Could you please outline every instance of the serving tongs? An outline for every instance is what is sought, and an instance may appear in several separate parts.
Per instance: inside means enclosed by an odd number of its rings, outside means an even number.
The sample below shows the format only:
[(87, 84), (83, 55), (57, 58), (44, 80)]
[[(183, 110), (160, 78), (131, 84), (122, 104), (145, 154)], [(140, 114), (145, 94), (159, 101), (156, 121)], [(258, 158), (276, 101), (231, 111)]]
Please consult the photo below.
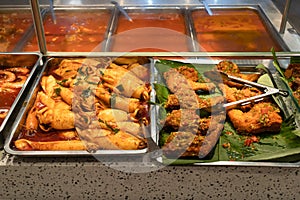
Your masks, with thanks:
[(8, 112), (8, 109), (0, 109), (0, 113), (4, 112)]
[(54, 0), (50, 0), (50, 10), (52, 18), (53, 23), (56, 24), (57, 22), (56, 23), (56, 18), (54, 10)]
[(162, 155), (162, 151), (155, 142), (151, 136), (150, 132), (149, 131), (142, 121), (140, 121), (140, 125), (144, 136), (147, 141), (148, 149), (148, 154), (150, 158), (157, 158), (161, 156)]
[(120, 6), (118, 2), (114, 1), (111, 1), (111, 3), (115, 5), (118, 10), (123, 14), (128, 21), (133, 22), (132, 18), (128, 15), (128, 13), (123, 9), (124, 8)]
[(214, 15), (213, 14), (212, 10), (211, 9), (206, 1), (207, 0), (198, 0), (204, 5), (205, 9), (210, 16)]
[(239, 105), (240, 106), (242, 106), (258, 102), (262, 100), (266, 97), (271, 95), (278, 94), (285, 97), (289, 96), (289, 93), (286, 91), (271, 87), (265, 85), (250, 81), (237, 77), (224, 73), (226, 72), (218, 71), (220, 74), (223, 80), (225, 79), (229, 81), (231, 80), (232, 81), (242, 84), (245, 86), (250, 87), (255, 87), (265, 93), (258, 95), (244, 99), (228, 103), (226, 103), (222, 106), (226, 108), (226, 109), (230, 109)]

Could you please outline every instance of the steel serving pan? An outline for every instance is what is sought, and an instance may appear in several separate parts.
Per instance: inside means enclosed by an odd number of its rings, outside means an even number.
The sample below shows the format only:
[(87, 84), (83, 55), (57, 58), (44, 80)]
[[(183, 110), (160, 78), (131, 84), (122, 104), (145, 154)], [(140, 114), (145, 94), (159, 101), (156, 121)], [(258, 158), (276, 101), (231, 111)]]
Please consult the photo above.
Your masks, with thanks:
[[(76, 57), (70, 56), (72, 57), (50, 57), (43, 66), (39, 75), (32, 86), (26, 97), (18, 115), (17, 116), (15, 121), (10, 130), (10, 134), (5, 143), (4, 150), (8, 153), (13, 155), (24, 156), (85, 156), (96, 155), (100, 156), (113, 155), (117, 156), (120, 155), (142, 155), (156, 148), (154, 143), (149, 142), (146, 148), (138, 150), (98, 150), (90, 152), (83, 150), (78, 150), (70, 151), (72, 150), (64, 151), (39, 151), (35, 150), (31, 151), (21, 151), (14, 148), (13, 143), (18, 137), (22, 128), (23, 127), (28, 113), (35, 100), (37, 93), (40, 88), (40, 82), (43, 74), (47, 74), (47, 70), (49, 69), (51, 65), (60, 61), (65, 58), (71, 59), (78, 58), (85, 58), (83, 57)], [(151, 121), (150, 128), (150, 132), (149, 136), (155, 135), (155, 133), (153, 132), (155, 124), (154, 121), (155, 120), (154, 115), (152, 117), (152, 113), (154, 113), (154, 109), (152, 105), (150, 108), (150, 115)], [(153, 92), (152, 91), (150, 97), (152, 102), (154, 97)], [(152, 137), (146, 138), (152, 140)]]
[[(102, 51), (102, 47), (104, 45), (113, 16), (114, 10), (112, 6), (99, 6), (90, 8), (90, 7), (81, 6), (65, 7), (56, 6), (49, 9), (46, 8), (41, 11), (44, 33), (45, 37), (44, 37), (48, 52), (79, 52)], [(38, 48), (38, 44), (35, 44), (36, 38), (32, 33), (23, 43), (19, 45), (19, 49), (23, 51), (36, 51)]]
[[(110, 28), (105, 48), (105, 52), (118, 52), (137, 51), (148, 51), (152, 52), (156, 49), (156, 51), (167, 50), (171, 52), (181, 52), (185, 51), (189, 52), (193, 52), (194, 50), (191, 31), (191, 25), (189, 20), (187, 17), (187, 10), (185, 7), (175, 6), (158, 7), (158, 6), (127, 6), (123, 8), (129, 16), (133, 18), (130, 22), (120, 11), (115, 12), (112, 25)], [(165, 36), (169, 33), (169, 37)], [(181, 47), (175, 47), (177, 46), (183, 46)], [(161, 38), (163, 35), (164, 39)], [(143, 48), (148, 48), (144, 50)], [(144, 46), (149, 45), (151, 46)]]
[[(281, 48), (281, 51), (289, 51), (288, 47), (278, 32), (274, 27), (262, 9), (260, 5), (242, 5), (244, 6), (236, 5), (224, 5), (220, 6), (218, 5), (214, 5), (209, 7), (215, 11), (216, 11), (216, 17), (222, 16), (222, 12), (226, 17), (226, 12), (233, 12), (237, 11), (246, 12), (248, 11), (257, 16), (257, 18), (264, 27), (261, 29), (265, 29), (266, 33), (265, 34), (266, 39), (270, 39), (270, 43), (273, 42), (273, 45), (278, 46), (278, 48)], [(197, 38), (197, 32), (200, 36), (202, 34), (198, 32), (206, 31), (197, 29), (196, 24), (196, 16), (192, 15), (200, 11), (206, 11), (201, 7), (196, 7), (188, 9), (188, 18), (192, 25), (192, 32), (195, 44), (193, 46), (198, 47), (198, 51), (205, 51), (205, 49), (200, 49), (206, 46), (205, 45), (201, 46), (204, 39), (200, 41), (198, 36)], [(218, 30), (211, 32), (209, 32), (214, 30), (210, 30), (204, 34), (209, 34), (214, 33), (216, 38), (220, 37), (224, 39), (226, 32), (222, 32), (222, 30)], [(207, 51), (216, 52), (237, 52), (237, 50), (229, 50), (229, 48), (230, 47), (226, 47), (227, 50), (219, 50), (213, 49)], [(262, 33), (258, 33), (260, 34), (252, 38), (254, 43), (256, 42), (255, 37), (259, 40), (262, 36)], [(237, 34), (234, 39), (243, 41), (243, 37), (239, 38), (240, 36)], [(254, 50), (248, 49), (250, 50), (238, 50), (238, 52), (242, 51), (249, 52)], [(232, 41), (231, 36), (233, 35), (229, 35), (228, 31), (228, 40)], [(263, 48), (254, 51), (264, 52)], [(248, 29), (243, 30), (244, 34), (247, 33)], [(230, 31), (234, 36), (237, 32)], [(253, 30), (257, 32), (262, 30)], [(210, 42), (215, 41), (212, 38)], [(238, 27), (234, 27), (237, 29), (238, 31)], [(250, 31), (252, 29), (248, 27)], [(209, 17), (206, 18), (209, 20)], [(219, 42), (222, 43), (222, 41)], [(226, 30), (226, 25), (225, 28)]]

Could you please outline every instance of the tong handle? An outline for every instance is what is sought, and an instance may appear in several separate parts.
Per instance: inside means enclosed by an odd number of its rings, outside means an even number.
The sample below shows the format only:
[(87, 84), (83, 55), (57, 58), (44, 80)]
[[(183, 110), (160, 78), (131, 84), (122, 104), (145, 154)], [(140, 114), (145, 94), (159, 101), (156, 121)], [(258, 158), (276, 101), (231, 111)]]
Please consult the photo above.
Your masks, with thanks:
[(213, 14), (212, 10), (211, 9), (206, 1), (207, 0), (200, 0), (200, 2), (204, 5), (205, 9), (210, 16), (214, 15)]
[(263, 89), (265, 93), (269, 94), (267, 95), (277, 94), (277, 93), (285, 97), (289, 96), (289, 95), (288, 91), (282, 90), (280, 90), (276, 88), (270, 87), (265, 85), (250, 81), (240, 78), (223, 73), (225, 72), (221, 72), (223, 76), (225, 74), (225, 76), (229, 79), (251, 86), (255, 86), (255, 87)]
[(56, 23), (56, 18), (54, 8), (54, 0), (50, 0), (50, 10), (52, 18), (53, 23), (56, 24), (57, 22)]
[(111, 1), (111, 4), (115, 5), (118, 10), (123, 14), (128, 21), (133, 22), (132, 18), (128, 15), (128, 13), (123, 9), (124, 8), (120, 6), (118, 2), (114, 1)]
[(221, 75), (229, 80), (233, 80), (237, 82), (241, 83), (248, 86), (254, 86), (263, 90), (265, 93), (255, 96), (240, 100), (233, 102), (227, 103), (222, 107), (226, 107), (228, 109), (236, 106), (237, 105), (246, 105), (252, 103), (258, 102), (264, 99), (265, 97), (276, 94), (280, 94), (280, 95), (285, 97), (289, 96), (289, 95), (288, 91), (282, 90), (257, 83), (240, 78), (230, 75), (227, 74), (223, 72), (220, 72)]
[(284, 90), (279, 90), (278, 93), (279, 94), (284, 97), (288, 97), (289, 96), (289, 92)]

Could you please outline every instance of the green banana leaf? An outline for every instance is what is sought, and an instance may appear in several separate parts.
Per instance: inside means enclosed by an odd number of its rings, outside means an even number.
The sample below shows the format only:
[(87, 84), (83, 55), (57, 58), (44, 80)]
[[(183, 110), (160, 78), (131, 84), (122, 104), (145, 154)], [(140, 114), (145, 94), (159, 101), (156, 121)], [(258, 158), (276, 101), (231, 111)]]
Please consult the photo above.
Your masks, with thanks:
[[(294, 103), (298, 111), (299, 113), (300, 111), (300, 106), (297, 99), (294, 97), (293, 92), (293, 91), (290, 86), (289, 83), (291, 80), (290, 80), (285, 77), (284, 70), (280, 65), (277, 58), (275, 50), (272, 47), (271, 52), (272, 50), (273, 60), (273, 64), (276, 70), (277, 70), (281, 77), (280, 77), (285, 86), (293, 100)], [(300, 57), (296, 56), (294, 56), (290, 58), (290, 62), (291, 64), (300, 63)]]
[[(300, 130), (295, 123), (296, 118), (299, 118), (299, 112), (290, 117), (284, 116), (285, 120), (279, 133), (271, 133), (261, 134), (256, 137), (258, 141), (251, 142), (247, 145), (245, 145), (245, 141), (251, 141), (251, 136), (241, 135), (237, 134), (236, 130), (228, 119), (226, 121), (218, 143), (212, 153), (213, 154), (209, 159), (201, 160), (197, 158), (183, 159), (174, 159), (163, 157), (163, 164), (182, 165), (187, 165), (197, 163), (220, 161), (253, 161), (258, 162), (263, 161), (296, 162), (300, 160)], [(186, 64), (180, 62), (167, 60), (160, 60), (155, 65), (156, 68), (161, 75), (170, 68), (175, 68), (184, 65), (196, 68), (199, 73), (199, 77), (203, 77), (203, 72), (212, 68), (214, 65)], [(167, 112), (162, 108), (170, 93), (163, 82), (160, 84), (154, 84), (157, 96), (157, 100), (161, 107), (160, 115), (161, 119), (165, 118)], [(268, 74), (264, 74), (257, 82), (273, 87), (272, 81)], [(159, 144), (162, 147), (169, 134), (161, 130)], [(277, 99), (275, 95), (273, 98), (281, 109), (283, 102)], [(264, 68), (264, 66), (260, 65), (256, 68)], [(205, 96), (212, 95), (210, 94)]]

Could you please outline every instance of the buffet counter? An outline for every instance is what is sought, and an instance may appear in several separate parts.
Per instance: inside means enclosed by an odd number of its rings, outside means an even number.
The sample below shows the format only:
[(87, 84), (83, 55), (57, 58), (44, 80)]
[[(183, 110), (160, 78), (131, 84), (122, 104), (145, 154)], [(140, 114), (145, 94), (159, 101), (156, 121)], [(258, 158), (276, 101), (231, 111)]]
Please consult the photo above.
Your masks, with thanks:
[[(298, 199), (300, 195), (300, 169), (298, 135), (292, 135), (294, 128), (299, 130), (299, 117), (294, 119), (294, 113), (299, 114), (299, 105), (293, 97), (282, 93), (288, 89), (272, 62), (273, 57), (268, 45), (274, 46), (281, 64), (287, 67), (291, 57), (300, 55), (300, 36), (287, 31), (283, 34), (278, 33), (282, 16), (271, 0), (245, 0), (207, 1), (211, 8), (222, 16), (223, 8), (233, 8), (229, 13), (228, 21), (211, 21), (217, 28), (207, 25), (207, 21), (200, 21), (207, 15), (202, 4), (197, 1), (141, 1), (138, 5), (136, 0), (119, 1), (134, 20), (139, 21), (140, 14), (149, 18), (148, 28), (155, 24), (156, 28), (151, 30), (146, 28), (141, 32), (130, 32), (130, 29), (139, 30), (140, 23), (132, 24), (112, 4), (102, 1), (89, 0), (83, 5), (82, 1), (64, 1), (56, 0), (54, 9), (57, 19), (64, 19), (63, 23), (69, 23), (65, 16), (75, 19), (74, 14), (81, 14), (81, 9), (97, 12), (97, 20), (88, 14), (80, 15), (87, 18), (88, 23), (80, 21), (69, 25), (70, 29), (58, 28), (49, 9), (48, 1), (39, 1), (44, 19), (44, 38), (49, 51), (37, 52), (41, 45), (32, 28), (15, 46), (3, 39), (3, 46), (16, 52), (12, 57), (22, 55), (33, 57), (34, 62), (22, 67), (33, 69), (31, 74), (27, 74), (29, 86), (24, 85), (14, 104), (4, 127), (1, 131), (0, 172), (1, 186), (0, 199), (234, 199)], [(169, 88), (176, 88), (166, 75), (159, 78), (159, 73), (164, 74), (165, 64), (169, 68), (178, 68), (178, 55), (198, 63), (185, 61), (187, 66), (196, 65), (195, 69), (204, 74), (205, 67), (212, 71), (220, 59), (235, 58), (245, 74), (269, 75), (271, 82), (279, 88), (278, 93), (284, 94), (274, 101), (280, 105), (281, 112), (279, 118), (295, 120), (284, 126), (289, 134), (286, 139), (279, 125), (274, 132), (283, 134), (273, 138), (267, 135), (261, 143), (256, 138), (238, 142), (229, 136), (238, 135), (234, 130), (219, 140), (220, 134), (203, 157), (195, 157), (195, 152), (200, 155), (199, 148), (183, 149), (187, 156), (175, 159), (167, 153), (176, 153), (177, 143), (173, 146), (163, 137), (170, 130), (174, 127), (161, 131), (158, 127), (161, 120), (159, 109), (151, 105), (148, 113), (142, 112), (130, 126), (138, 125), (139, 135), (127, 134), (121, 129), (117, 130), (101, 118), (94, 120), (104, 126), (105, 132), (92, 132), (95, 124), (88, 124), (87, 119), (82, 126), (75, 127), (72, 123), (62, 128), (54, 124), (41, 122), (49, 119), (46, 114), (42, 121), (37, 113), (43, 109), (42, 96), (51, 100), (51, 109), (66, 101), (61, 95), (67, 81), (63, 75), (56, 80), (61, 65), (65, 75), (74, 72), (84, 76), (75, 81), (87, 80), (87, 84), (108, 87), (116, 87), (107, 89), (108, 103), (103, 100), (100, 92), (97, 104), (99, 113), (110, 106), (115, 89), (129, 98), (135, 99), (139, 105), (154, 104), (165, 103), (155, 102), (158, 95), (154, 97), (149, 88), (150, 84), (167, 82)], [(140, 78), (144, 91), (136, 97), (126, 96), (126, 88), (110, 85), (103, 77), (106, 72), (102, 69), (97, 71), (97, 84), (89, 81), (90, 66), (96, 68), (113, 60), (110, 64), (112, 73), (117, 73), (132, 66), (110, 58), (125, 55), (133, 56), (124, 62), (138, 58), (135, 66), (146, 66), (148, 76)], [(252, 18), (260, 16), (263, 24), (252, 24), (251, 19), (242, 17), (235, 21), (249, 22), (248, 30), (248, 39), (260, 32), (264, 33), (259, 43), (243, 42), (235, 46), (226, 43), (219, 45), (223, 36), (216, 38), (209, 33), (223, 30), (228, 31), (224, 37), (228, 37), (232, 30), (240, 29), (240, 38), (246, 35), (243, 27), (230, 26), (231, 17), (230, 12), (243, 14), (244, 8)], [(169, 28), (181, 33), (179, 37), (175, 34), (165, 40), (158, 33), (164, 25), (160, 25), (160, 20), (172, 21)], [(148, 38), (157, 37), (165, 43), (155, 44), (155, 40), (136, 46), (125, 46), (137, 43), (130, 40), (143, 42), (145, 30), (149, 30)], [(230, 142), (247, 146), (245, 152), (242, 146), (241, 154), (229, 150)], [(60, 114), (72, 114), (70, 105), (75, 104), (72, 100)], [(80, 96), (90, 96), (90, 88), (83, 91)], [(34, 116), (35, 124), (28, 123), (30, 116)], [(28, 8), (28, 2), (24, 2), (20, 9)], [(53, 96), (47, 96), (46, 88), (51, 90)], [(4, 9), (11, 6), (2, 2), (0, 4)], [(97, 30), (91, 26), (96, 23), (101, 24)], [(149, 126), (150, 134), (144, 130), (144, 125)], [(117, 38), (113, 34), (128, 32)], [(90, 111), (87, 106), (79, 112)], [(217, 125), (226, 123), (224, 119), (219, 121)], [(253, 143), (261, 146), (251, 149)], [(80, 136), (76, 135), (78, 130), (84, 134)], [(101, 137), (107, 140), (109, 144), (101, 141)], [(145, 6), (149, 12), (141, 12)], [(70, 65), (76, 69), (66, 70)], [(51, 80), (54, 85), (46, 87)], [(222, 29), (223, 22), (229, 24)], [(89, 66), (83, 69), (75, 66)], [(62, 132), (64, 138), (57, 137)], [(170, 57), (175, 60), (162, 60)], [(156, 17), (162, 11), (167, 12)], [(201, 40), (209, 42), (199, 44)], [(94, 59), (81, 60), (86, 57)], [(83, 100), (79, 99), (79, 107)], [(231, 123), (227, 119), (226, 126)], [(70, 43), (76, 43), (71, 48)], [(179, 25), (174, 28), (173, 23)], [(100, 74), (103, 80), (99, 81)], [(289, 23), (286, 28), (291, 28)]]

